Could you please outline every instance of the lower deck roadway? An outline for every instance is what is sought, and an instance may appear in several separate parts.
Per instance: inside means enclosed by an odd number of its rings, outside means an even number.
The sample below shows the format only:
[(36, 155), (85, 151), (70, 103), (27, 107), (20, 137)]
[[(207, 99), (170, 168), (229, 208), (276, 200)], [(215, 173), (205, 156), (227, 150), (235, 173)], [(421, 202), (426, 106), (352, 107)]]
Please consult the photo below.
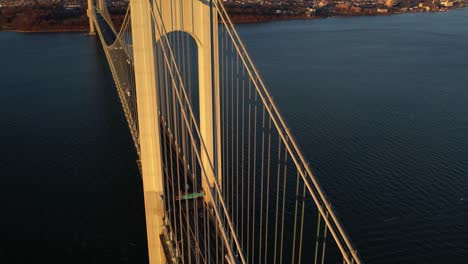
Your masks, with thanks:
[(224, 243), (218, 229), (218, 225), (211, 208), (204, 202), (203, 197), (182, 200), (182, 195), (197, 192), (201, 192), (201, 180), (200, 173), (193, 173), (190, 167), (186, 164), (173, 139), (171, 132), (161, 123), (161, 139), (165, 158), (163, 164), (165, 180), (164, 181), (166, 193), (165, 201), (167, 216), (168, 216), (172, 232), (175, 238), (178, 248), (182, 255), (182, 263), (226, 263), (225, 256), (227, 253), (224, 247)]

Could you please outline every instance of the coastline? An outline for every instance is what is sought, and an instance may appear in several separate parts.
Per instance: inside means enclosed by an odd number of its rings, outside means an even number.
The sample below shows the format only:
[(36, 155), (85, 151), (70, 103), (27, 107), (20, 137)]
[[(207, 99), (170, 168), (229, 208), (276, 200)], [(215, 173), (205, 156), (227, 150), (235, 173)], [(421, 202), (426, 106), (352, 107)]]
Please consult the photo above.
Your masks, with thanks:
[(7, 32), (26, 33), (84, 33), (88, 32), (88, 30), (82, 29), (48, 29), (32, 30), (12, 29), (0, 29), (0, 32)]
[[(339, 14), (327, 16), (316, 16), (296, 15), (274, 16), (266, 16), (258, 15), (260, 16), (238, 15), (230, 15), (231, 19), (234, 24), (240, 24), (259, 23), (279, 21), (292, 20), (311, 20), (331, 18), (339, 18), (362, 17), (370, 17), (389, 16), (409, 14), (439, 13), (444, 13), (453, 11), (463, 9), (468, 7), (468, 4), (463, 6), (455, 7), (451, 8), (441, 11), (423, 11), (425, 12), (417, 11), (396, 12), (386, 13), (362, 14), (356, 14), (352, 13), (346, 14)], [(247, 17), (246, 19), (242, 19), (242, 17)]]
[[(234, 24), (244, 24), (265, 23), (277, 21), (298, 20), (313, 20), (330, 18), (335, 17), (365, 17), (388, 16), (407, 14), (432, 13), (440, 13), (449, 12), (453, 10), (468, 8), (468, 4), (464, 6), (456, 7), (441, 11), (435, 11), (419, 12), (415, 11), (374, 14), (340, 14), (328, 16), (318, 16), (296, 15), (259, 15), (237, 14), (230, 14), (231, 20)], [(29, 28), (15, 28), (11, 26), (8, 26), (4, 28), (0, 25), (0, 32), (34, 33), (86, 33), (89, 28), (89, 23), (69, 25), (63, 24), (45, 25), (40, 28), (35, 27)]]

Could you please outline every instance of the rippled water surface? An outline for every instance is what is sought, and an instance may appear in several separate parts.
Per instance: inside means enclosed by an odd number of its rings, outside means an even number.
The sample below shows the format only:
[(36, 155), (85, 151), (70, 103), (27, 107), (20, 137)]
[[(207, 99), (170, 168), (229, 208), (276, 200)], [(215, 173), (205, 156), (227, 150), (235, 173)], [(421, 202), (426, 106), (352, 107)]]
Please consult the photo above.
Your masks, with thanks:
[(314, 21), (291, 21), (239, 26), (239, 31), (256, 63), (306, 155), (365, 261), (371, 263), (468, 263), (468, 9), (444, 13), (412, 14), (382, 17), (336, 18)]
[[(468, 263), (468, 9), (443, 13), (409, 14), (393, 16), (274, 22), (238, 26), (240, 34), (328, 195), (366, 263)], [(26, 263), (43, 260), (52, 263), (143, 263), (147, 261), (143, 202), (132, 143), (99, 43), (95, 39), (79, 34), (23, 34), (2, 32), (0, 36), (1, 119), (0, 130), (0, 263)]]
[(24, 34), (1, 32), (0, 37), (0, 114), (0, 263), (147, 263), (145, 223), (141, 184), (136, 165), (136, 155), (105, 59), (96, 39), (80, 34)]

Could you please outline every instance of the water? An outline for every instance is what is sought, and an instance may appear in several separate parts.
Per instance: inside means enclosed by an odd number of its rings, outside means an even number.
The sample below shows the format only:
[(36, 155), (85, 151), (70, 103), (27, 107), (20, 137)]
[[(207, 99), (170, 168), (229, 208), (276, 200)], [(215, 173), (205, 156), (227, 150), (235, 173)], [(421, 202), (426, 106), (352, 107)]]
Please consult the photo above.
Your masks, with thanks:
[(136, 155), (103, 53), (96, 39), (80, 34), (32, 34), (0, 33), (0, 70), (1, 82), (0, 111), (1, 115), (0, 134), (0, 263), (147, 263), (145, 223), (141, 182), (136, 165)]
[[(440, 13), (371, 17), (277, 22), (237, 26), (240, 33), (273, 95), (365, 262), (370, 263), (467, 263), (468, 256), (468, 87), (468, 9)], [(103, 55), (96, 40), (80, 34), (32, 34), (0, 33), (2, 94), (0, 98), (1, 128), (0, 175), (1, 218), (0, 263), (21, 263), (44, 260), (54, 263), (143, 263), (147, 262), (143, 202), (132, 143)]]
[(336, 208), (364, 260), (369, 263), (468, 263), (468, 74), (468, 9), (434, 14), (410, 14), (382, 17), (336, 18), (314, 21), (291, 21), (239, 26), (240, 33), (275, 98), (328, 195)]

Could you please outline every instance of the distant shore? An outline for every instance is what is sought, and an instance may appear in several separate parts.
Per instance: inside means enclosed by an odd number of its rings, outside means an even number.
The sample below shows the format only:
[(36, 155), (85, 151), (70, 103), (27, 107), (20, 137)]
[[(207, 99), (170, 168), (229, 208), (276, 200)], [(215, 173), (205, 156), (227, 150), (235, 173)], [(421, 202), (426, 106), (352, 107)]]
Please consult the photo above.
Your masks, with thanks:
[[(53, 33), (76, 32), (88, 32), (89, 28), (89, 21), (87, 17), (80, 12), (79, 14), (67, 14), (51, 19), (48, 11), (43, 8), (22, 10), (18, 9), (12, 11), (3, 9), (0, 9), (0, 31), (11, 31), (25, 33)], [(399, 14), (414, 13), (422, 13), (422, 11), (408, 11), (406, 12), (398, 12), (376, 13), (365, 14), (355, 13), (338, 13), (331, 15), (323, 16), (325, 15), (317, 16), (301, 14), (254, 14), (230, 13), (230, 17), (233, 23), (237, 24), (256, 23), (290, 20), (306, 20), (319, 19), (333, 17), (351, 17), (374, 16), (387, 16)], [(124, 16), (122, 13), (111, 15), (117, 29), (119, 28), (123, 21)], [(465, 5), (455, 7), (442, 10), (426, 11), (424, 12), (449, 12), (453, 9), (465, 8)], [(2, 14), (4, 19), (2, 21)]]
[(14, 29), (0, 29), (0, 32), (8, 32), (27, 33), (85, 33), (89, 31), (89, 28), (83, 29), (74, 28), (70, 28), (68, 29), (36, 29), (32, 30)]
[[(11, 31), (29, 33), (48, 33), (71, 32), (85, 32), (89, 31), (89, 20), (86, 14), (86, 9), (83, 8), (70, 10), (59, 4), (52, 5), (36, 5), (16, 7), (0, 7), (0, 31)], [(119, 10), (111, 16), (116, 27), (119, 28), (123, 21), (126, 10)]]
[(286, 20), (306, 20), (321, 19), (333, 17), (364, 17), (387, 16), (405, 14), (428, 13), (436, 13), (449, 12), (453, 10), (460, 9), (467, 7), (467, 5), (464, 5), (445, 9), (428, 11), (413, 10), (403, 11), (390, 11), (383, 13), (359, 13), (347, 12), (337, 13), (330, 15), (322, 15), (314, 16), (302, 14), (294, 15), (259, 15), (237, 14), (230, 14), (231, 19), (233, 23), (251, 23), (268, 22)]

